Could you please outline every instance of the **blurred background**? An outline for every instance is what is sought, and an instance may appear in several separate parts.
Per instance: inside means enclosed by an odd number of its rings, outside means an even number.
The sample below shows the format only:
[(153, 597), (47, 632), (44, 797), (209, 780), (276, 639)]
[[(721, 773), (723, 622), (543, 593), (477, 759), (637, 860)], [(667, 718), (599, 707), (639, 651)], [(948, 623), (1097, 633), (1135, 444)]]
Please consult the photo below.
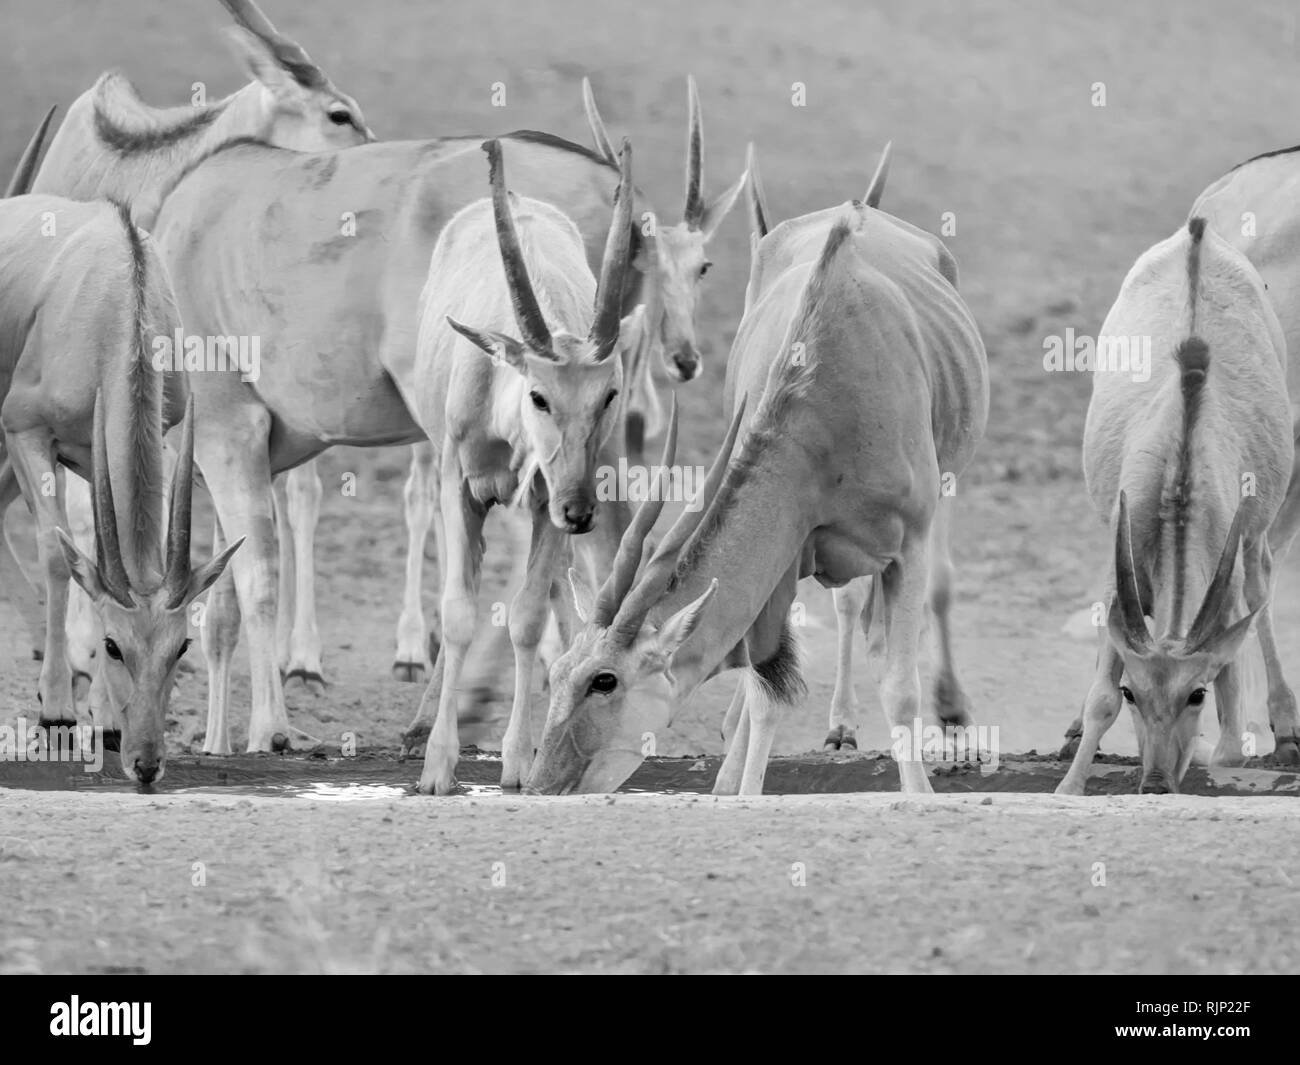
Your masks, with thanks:
[[(1043, 338), (1066, 331), (1095, 334), (1133, 259), (1182, 223), (1197, 193), (1241, 160), (1300, 140), (1300, 56), (1296, 6), (1286, 1), (1146, 3), (1060, 0), (720, 2), (716, 0), (558, 0), (524, 5), (510, 0), (373, 0), (365, 4), (263, 0), (264, 11), (354, 97), (382, 140), (539, 128), (587, 145), (580, 79), (590, 75), (609, 133), (633, 138), (639, 184), (672, 222), (682, 207), (687, 73), (698, 79), (704, 118), (706, 195), (718, 192), (742, 172), (747, 141), (757, 145), (771, 211), (780, 219), (861, 196), (885, 141), (895, 144), (883, 209), (943, 237), (960, 264), (962, 291), (980, 324), (991, 361), (992, 403), (987, 440), (959, 487), (957, 653), (980, 720), (1002, 726), (1007, 751), (1054, 745), (1082, 699), (1092, 664), (1092, 644), (1061, 631), (1068, 619), (1096, 599), (1108, 544), (1083, 491), (1078, 454), (1090, 383), (1083, 374), (1043, 373)], [(219, 32), (229, 18), (216, 0), (0, 0), (0, 172), (9, 172), (40, 116), (52, 102), (65, 107), (107, 68), (121, 68), (151, 104), (182, 105), (201, 81), (214, 99), (245, 83)], [(330, 689), (325, 696), (294, 695), (294, 720), (319, 736), (357, 730), (366, 742), (391, 745), (419, 702), (420, 687), (389, 680), (393, 627), (400, 608), (404, 451), (336, 451), (323, 461), (319, 600)], [(722, 436), (721, 383), (750, 265), (744, 211), (738, 209), (715, 237), (700, 318), (706, 376), (680, 389), (687, 456), (705, 462)], [(810, 699), (777, 741), (781, 750), (819, 745), (833, 676), (833, 616), (827, 591), (804, 588)], [(36, 672), (12, 612), (0, 601), (0, 718), (34, 710)], [(717, 725), (732, 682), (715, 681), (679, 719), (672, 751), (717, 749)], [(204, 678), (189, 676), (176, 702), (182, 747), (201, 736)], [(864, 745), (886, 746), (887, 735), (864, 668), (857, 681), (866, 723)], [(1296, 559), (1284, 574), (1283, 643), (1297, 647)], [(247, 683), (236, 687), (236, 734), (247, 720)], [(337, 492), (342, 472), (359, 474), (356, 499)], [(492, 107), (492, 85), (506, 87), (506, 107)], [(1111, 747), (1132, 743), (1124, 721)]]

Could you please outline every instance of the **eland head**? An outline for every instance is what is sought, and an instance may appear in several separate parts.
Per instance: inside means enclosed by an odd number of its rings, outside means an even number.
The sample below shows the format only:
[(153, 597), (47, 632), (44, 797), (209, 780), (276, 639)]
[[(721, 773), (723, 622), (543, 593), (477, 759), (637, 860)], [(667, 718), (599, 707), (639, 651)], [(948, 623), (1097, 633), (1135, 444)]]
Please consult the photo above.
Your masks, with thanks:
[(151, 565), (146, 572), (130, 575), (124, 558), (109, 472), (103, 394), (96, 398), (92, 446), (92, 495), (97, 558), (87, 558), (62, 528), (56, 531), (73, 579), (85, 591), (102, 626), (104, 654), (96, 656), (102, 685), (121, 725), (120, 758), (127, 776), (147, 786), (163, 776), (166, 755), (165, 738), (166, 718), (176, 667), (191, 642), (188, 636), (188, 606), (219, 578), (242, 539), (196, 570), (191, 568), (190, 546), (193, 469), (193, 398), (189, 399), (182, 427), (182, 444), (171, 487), (168, 531), (159, 569)]
[(1232, 623), (1228, 617), (1236, 599), (1234, 577), (1247, 503), (1243, 500), (1235, 514), (1215, 572), (1187, 634), (1153, 638), (1146, 621), (1147, 609), (1134, 563), (1129, 510), (1126, 493), (1120, 491), (1115, 554), (1115, 592), (1108, 612), (1108, 636), (1123, 664), (1119, 693), (1130, 709), (1139, 740), (1143, 766), (1141, 792), (1176, 792), (1191, 759), (1199, 730), (1200, 712), (1210, 685), (1236, 656), (1259, 610), (1254, 610)]
[(338, 89), (301, 46), (277, 30), (252, 0), (221, 0), (237, 24), (226, 31), (237, 57), (256, 83), (263, 121), (254, 135), (276, 146), (299, 151), (324, 151), (357, 145), (376, 140), (355, 100)]
[(647, 755), (644, 736), (663, 732), (671, 720), (676, 700), (672, 667), (673, 656), (698, 627), (718, 586), (715, 578), (701, 595), (680, 607), (655, 626), (648, 616), (670, 593), (681, 549), (707, 518), (721, 484), (743, 416), (744, 402), (737, 410), (720, 451), (706, 479), (699, 511), (682, 513), (638, 577), (637, 573), (647, 539), (663, 507), (666, 474), (674, 462), (677, 433), (677, 408), (674, 400), (658, 475), (659, 485), (642, 504), (622, 539), (611, 574), (596, 593), (575, 568), (568, 572), (577, 612), (583, 625), (569, 649), (552, 664), (549, 679), (551, 701), (541, 748), (525, 790), (535, 793), (556, 794), (615, 791), (636, 769)]
[[(700, 374), (701, 358), (696, 336), (695, 317), (701, 282), (712, 264), (708, 259), (705, 246), (734, 204), (746, 181), (745, 174), (708, 204), (703, 192), (703, 137), (700, 105), (694, 77), (688, 77), (689, 116), (687, 139), (685, 198), (682, 221), (669, 227), (656, 220), (641, 249), (642, 260), (637, 264), (648, 279), (649, 291), (644, 294), (647, 307), (647, 324), (660, 344), (664, 368), (673, 380), (688, 381)], [(584, 105), (598, 153), (611, 163), (615, 162), (611, 142), (597, 109), (589, 81), (584, 79)]]
[(528, 273), (506, 185), (499, 141), (493, 140), (483, 145), (489, 160), (489, 177), (497, 240), (520, 338), (478, 329), (447, 319), (451, 326), (494, 359), (523, 377), (519, 420), (548, 492), (550, 520), (556, 527), (574, 535), (588, 532), (594, 525), (596, 500), (595, 481), (600, 449), (614, 427), (623, 376), (622, 360), (615, 356), (619, 341), (621, 296), (630, 253), (633, 190), (631, 174), (632, 150), (625, 139), (621, 156), (621, 178), (596, 291), (594, 314), (588, 335), (581, 337), (548, 326)]

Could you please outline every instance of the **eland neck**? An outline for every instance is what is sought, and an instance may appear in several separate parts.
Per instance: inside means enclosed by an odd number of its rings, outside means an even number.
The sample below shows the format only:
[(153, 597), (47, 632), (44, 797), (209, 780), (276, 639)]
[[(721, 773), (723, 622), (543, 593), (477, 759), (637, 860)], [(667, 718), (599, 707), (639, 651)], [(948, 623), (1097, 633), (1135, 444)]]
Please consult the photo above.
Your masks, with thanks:
[(731, 463), (718, 495), (701, 524), (682, 549), (669, 589), (650, 612), (650, 621), (656, 625), (705, 592), (713, 578), (719, 581), (718, 592), (698, 631), (679, 648), (671, 663), (675, 696), (680, 703), (713, 674), (760, 617), (785, 573), (800, 563), (807, 540), (817, 521), (819, 479), (806, 451), (774, 427), (751, 432), (738, 457)]

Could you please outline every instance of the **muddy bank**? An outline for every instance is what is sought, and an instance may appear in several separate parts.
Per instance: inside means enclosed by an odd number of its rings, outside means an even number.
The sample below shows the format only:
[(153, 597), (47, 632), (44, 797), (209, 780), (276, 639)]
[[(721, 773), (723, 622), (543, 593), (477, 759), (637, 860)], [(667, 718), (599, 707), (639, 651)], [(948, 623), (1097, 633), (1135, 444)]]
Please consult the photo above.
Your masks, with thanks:
[[(412, 793), (422, 765), (419, 759), (401, 760), (395, 751), (377, 751), (349, 757), (323, 752), (307, 755), (245, 755), (229, 757), (179, 756), (168, 760), (166, 776), (152, 794), (218, 792), (329, 799), (395, 798)], [(764, 793), (778, 795), (898, 792), (897, 764), (880, 752), (817, 753), (773, 758), (768, 769)], [(931, 770), (931, 784), (938, 793), (1051, 793), (1060, 782), (1069, 765), (1054, 758), (1031, 753), (1003, 758), (995, 766), (966, 763), (934, 766)], [(134, 792), (138, 789), (123, 777), (115, 755), (109, 753), (102, 772), (90, 773), (77, 764), (0, 763), (0, 788), (49, 791)], [(1272, 767), (1262, 758), (1257, 765), (1239, 769), (1190, 769), (1182, 786), (1185, 794), (1207, 796), (1282, 795), (1300, 797), (1300, 773)], [(621, 790), (632, 793), (710, 793), (721, 763), (721, 757), (649, 758)], [(1141, 770), (1136, 759), (1102, 756), (1094, 766), (1087, 792), (1098, 795), (1135, 794)], [(456, 775), (464, 794), (480, 795), (497, 793), (501, 769), (498, 753), (466, 749)]]

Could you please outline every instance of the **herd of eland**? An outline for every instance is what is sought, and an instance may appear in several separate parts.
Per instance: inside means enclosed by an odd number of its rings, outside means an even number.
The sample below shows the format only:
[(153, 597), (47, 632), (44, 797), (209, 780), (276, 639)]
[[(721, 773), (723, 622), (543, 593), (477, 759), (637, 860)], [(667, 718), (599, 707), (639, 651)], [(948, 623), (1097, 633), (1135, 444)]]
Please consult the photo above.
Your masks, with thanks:
[[(167, 707), (198, 595), (209, 594), (200, 631), (209, 682), (204, 752), (229, 755), (233, 658), (242, 629), (250, 657), (249, 752), (288, 750), (302, 734), (289, 723), (284, 683), (323, 684), (314, 592), (314, 536), (322, 491), (313, 460), (332, 445), (411, 447), (404, 498), (409, 543), (393, 674), (427, 686), (405, 745), (425, 744), (421, 792), (452, 793), (460, 748), (456, 698), (470, 669), (488, 512), (499, 507), (515, 548), (507, 626), (515, 685), (502, 752), (502, 785), (541, 794), (617, 790), (692, 692), (721, 670), (743, 671), (723, 731), (728, 747), (714, 792), (758, 795), (781, 716), (805, 691), (790, 610), (802, 579), (835, 589), (839, 655), (826, 746), (856, 747), (851, 670), (856, 628), (875, 633), (883, 655), (879, 697), (890, 725), (907, 729), (927, 705), (944, 725), (968, 726), (974, 711), (953, 666), (952, 482), (970, 464), (985, 430), (990, 396), (986, 355), (951, 253), (938, 238), (880, 209), (890, 163), (888, 145), (862, 197), (776, 223), (751, 148), (744, 173), (710, 200), (704, 195), (702, 110), (693, 78), (688, 80), (683, 220), (668, 226), (634, 183), (632, 146), (614, 147), (585, 78), (581, 96), (594, 148), (541, 132), (380, 142), (355, 102), (249, 0), (226, 0), (232, 45), (253, 81), (222, 101), (162, 109), (145, 104), (121, 74), (107, 73), (71, 105), (41, 161), (51, 111), (23, 154), (0, 211), (0, 515), (21, 496), (35, 517), (39, 573), (27, 573), (16, 545), (0, 541), (0, 575), (37, 648), (41, 723), (72, 722), (86, 694), (113, 724), (125, 774), (147, 786), (165, 772)], [(1065, 793), (1081, 793), (1102, 736), (1127, 704), (1140, 740), (1143, 791), (1175, 791), (1199, 749), (1200, 709), (1212, 687), (1222, 735), (1208, 762), (1242, 763), (1242, 658), (1252, 629), (1263, 654), (1277, 760), (1300, 763), (1300, 712), (1285, 676), (1270, 607), (1274, 570), (1300, 529), (1299, 372), (1286, 355), (1300, 346), (1300, 216), (1291, 201), (1300, 155), (1293, 149), (1251, 159), (1206, 190), (1179, 231), (1144, 254), (1130, 272), (1101, 332), (1154, 338), (1149, 380), (1097, 370), (1083, 444), (1088, 494), (1113, 543), (1094, 680), (1067, 735)], [(655, 379), (689, 382), (702, 370), (694, 319), (713, 233), (743, 196), (751, 230), (750, 274), (715, 420), (728, 428), (696, 502), (655, 537), (682, 427)], [(158, 359), (159, 340), (258, 337), (259, 367)], [(596, 492), (599, 469), (642, 462), (647, 439), (663, 432), (663, 454), (640, 508)], [(193, 564), (190, 503), (197, 479), (214, 502), (214, 558)], [(545, 636), (554, 638), (542, 745), (534, 751), (529, 712)], [(425, 539), (434, 530), (441, 590), (436, 636), (420, 608)], [(1237, 218), (1275, 203), (1268, 238), (1240, 238)], [(903, 791), (930, 791), (925, 765), (896, 751)], [(926, 636), (934, 641), (934, 679), (927, 696), (919, 667)]]

